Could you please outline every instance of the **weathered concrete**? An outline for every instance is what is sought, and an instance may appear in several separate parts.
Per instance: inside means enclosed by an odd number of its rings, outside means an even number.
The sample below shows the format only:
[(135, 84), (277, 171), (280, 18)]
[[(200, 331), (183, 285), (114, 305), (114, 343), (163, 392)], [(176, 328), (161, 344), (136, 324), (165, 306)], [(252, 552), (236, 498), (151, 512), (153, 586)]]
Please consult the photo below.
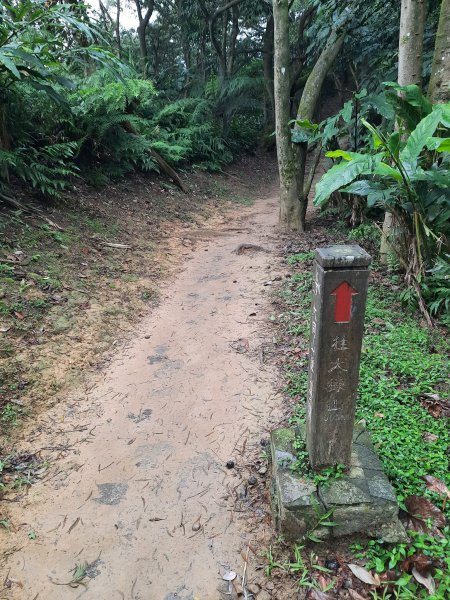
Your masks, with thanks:
[[(381, 463), (376, 455), (368, 434), (360, 428), (355, 428), (352, 445), (350, 470), (347, 475), (339, 479), (331, 479), (318, 487), (306, 477), (292, 471), (292, 465), (295, 460), (295, 450), (293, 446), (296, 436), (304, 439), (304, 431), (291, 429), (280, 429), (273, 431), (271, 437), (272, 475), (272, 508), (277, 529), (288, 541), (296, 541), (306, 537), (309, 532), (319, 539), (326, 539), (356, 534), (383, 539), (387, 542), (407, 541), (406, 533), (398, 518), (398, 507), (393, 488), (384, 474)], [(330, 510), (334, 510), (330, 520), (336, 524), (332, 527), (315, 528), (320, 516)]]
[(313, 292), (309, 368), (309, 382), (307, 402), (306, 437), (311, 466), (315, 469), (340, 464), (350, 466), (352, 437), (355, 412), (368, 277), (371, 258), (363, 249), (356, 245), (342, 245), (316, 249), (313, 277)]

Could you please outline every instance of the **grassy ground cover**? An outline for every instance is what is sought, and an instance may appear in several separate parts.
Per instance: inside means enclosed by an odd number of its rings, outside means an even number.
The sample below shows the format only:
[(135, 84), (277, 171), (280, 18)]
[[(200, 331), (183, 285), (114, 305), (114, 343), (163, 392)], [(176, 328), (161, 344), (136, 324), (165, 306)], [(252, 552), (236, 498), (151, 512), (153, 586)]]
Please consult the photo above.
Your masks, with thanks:
[[(372, 268), (366, 316), (356, 419), (367, 426), (385, 470), (395, 489), (403, 516), (408, 517), (408, 497), (414, 495), (428, 500), (450, 518), (450, 508), (442, 495), (428, 489), (424, 477), (432, 475), (450, 486), (449, 460), (450, 430), (446, 412), (450, 407), (448, 402), (449, 342), (444, 329), (427, 330), (418, 316), (405, 311), (399, 300), (400, 292), (396, 275), (388, 272), (375, 263)], [(380, 577), (381, 585), (358, 590), (359, 597), (404, 599), (428, 597), (438, 599), (448, 598), (450, 587), (450, 528), (441, 515), (438, 527), (422, 527), (422, 532), (410, 531), (410, 543), (390, 546), (375, 540), (349, 547), (346, 562), (355, 560)], [(304, 422), (306, 396), (311, 285), (312, 247), (326, 243), (346, 241), (341, 229), (331, 228), (328, 222), (326, 229), (321, 226), (299, 243), (295, 241), (286, 246), (286, 262), (292, 269), (291, 276), (281, 290), (281, 313), (275, 316), (288, 347), (286, 366), (286, 391), (293, 400), (292, 423)], [(334, 580), (332, 571), (327, 575), (332, 587), (327, 588), (328, 598), (341, 597), (341, 584), (345, 566), (341, 565)], [(425, 578), (426, 582), (419, 582), (413, 572), (418, 563)], [(360, 243), (370, 251), (373, 240), (364, 238)], [(302, 576), (298, 585), (311, 587), (311, 581)], [(436, 524), (430, 514), (429, 526)]]

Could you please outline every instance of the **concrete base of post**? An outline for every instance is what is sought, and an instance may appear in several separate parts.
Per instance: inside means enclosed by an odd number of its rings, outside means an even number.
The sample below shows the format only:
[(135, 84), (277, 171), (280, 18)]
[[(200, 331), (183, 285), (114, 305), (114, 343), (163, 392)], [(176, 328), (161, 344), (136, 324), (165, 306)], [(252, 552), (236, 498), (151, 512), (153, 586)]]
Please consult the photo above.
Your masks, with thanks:
[[(290, 467), (295, 460), (295, 451), (293, 446), (296, 436), (304, 437), (304, 432), (296, 429), (279, 429), (272, 432), (271, 439), (272, 473), (272, 509), (277, 529), (287, 541), (307, 540), (310, 533), (314, 538), (324, 540), (345, 536), (370, 537), (383, 540), (390, 543), (404, 542), (408, 540), (405, 530), (398, 517), (399, 509), (393, 489), (385, 475), (380, 461), (376, 455), (367, 432), (355, 426), (352, 449), (351, 466), (348, 474), (341, 478), (328, 480), (325, 484), (318, 486), (299, 474), (292, 471)], [(333, 509), (333, 514), (326, 520), (334, 522), (334, 526), (320, 527), (320, 516)]]

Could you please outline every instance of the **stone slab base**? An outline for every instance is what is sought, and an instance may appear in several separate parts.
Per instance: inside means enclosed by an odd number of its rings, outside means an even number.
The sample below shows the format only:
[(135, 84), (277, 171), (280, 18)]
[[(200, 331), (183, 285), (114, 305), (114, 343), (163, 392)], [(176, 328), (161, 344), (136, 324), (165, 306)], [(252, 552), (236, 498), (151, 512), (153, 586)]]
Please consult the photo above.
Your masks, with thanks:
[[(384, 474), (382, 465), (376, 454), (367, 432), (355, 426), (353, 438), (351, 466), (347, 475), (342, 478), (328, 480), (325, 484), (317, 486), (293, 471), (289, 468), (295, 460), (295, 451), (293, 446), (296, 436), (304, 437), (304, 431), (296, 429), (279, 429), (272, 432), (271, 439), (272, 473), (272, 509), (276, 526), (287, 541), (297, 541), (304, 538), (310, 532), (321, 540), (350, 535), (378, 538), (390, 543), (407, 541), (406, 532), (398, 518), (398, 506), (393, 488)], [(317, 527), (319, 515), (325, 513), (333, 508), (333, 513), (329, 520), (337, 524), (332, 527)]]

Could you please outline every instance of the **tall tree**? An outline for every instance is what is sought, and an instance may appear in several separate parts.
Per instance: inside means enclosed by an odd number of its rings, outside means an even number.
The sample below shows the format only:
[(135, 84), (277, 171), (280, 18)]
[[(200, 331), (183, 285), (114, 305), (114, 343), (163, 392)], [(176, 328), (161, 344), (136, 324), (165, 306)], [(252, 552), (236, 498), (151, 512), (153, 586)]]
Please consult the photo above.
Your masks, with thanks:
[(290, 229), (299, 229), (301, 212), (298, 198), (297, 177), (298, 147), (292, 143), (291, 137), (290, 114), (290, 90), (291, 86), (290, 71), (289, 28), (289, 0), (273, 0), (274, 34), (274, 86), (275, 106), (276, 140), (280, 187), (280, 204), (279, 219), (280, 225)]
[(431, 102), (438, 103), (448, 102), (450, 99), (450, 0), (442, 0), (440, 15), (436, 38), (431, 74), (428, 91), (428, 97)]
[(141, 67), (141, 71), (144, 78), (146, 78), (148, 74), (148, 59), (147, 36), (147, 32), (149, 23), (154, 10), (154, 0), (134, 0), (135, 2), (139, 23), (137, 30), (139, 41)]
[[(339, 53), (342, 47), (345, 38), (346, 26), (342, 28), (332, 30), (329, 40), (315, 64), (307, 80), (302, 94), (297, 113), (297, 121), (307, 120), (312, 121), (314, 116), (325, 78)], [(300, 228), (303, 232), (305, 228), (306, 213), (308, 202), (308, 197), (312, 182), (313, 170), (311, 176), (305, 179), (306, 171), (306, 164), (308, 145), (306, 142), (300, 142), (298, 146), (297, 183), (300, 207)]]
[[(212, 9), (208, 8), (207, 3), (203, 0), (198, 0), (201, 9), (207, 24), (211, 43), (217, 55), (219, 66), (219, 74), (226, 79), (233, 73), (235, 58), (236, 44), (239, 31), (239, 9), (238, 4), (243, 0), (232, 0)], [(217, 24), (220, 19), (220, 28)]]
[(426, 4), (425, 0), (402, 0), (401, 9), (399, 40), (398, 69), (398, 81), (399, 85), (408, 85), (415, 84), (421, 86), (422, 82), (423, 46), (425, 18), (426, 14)]
[[(422, 81), (423, 47), (424, 31), (426, 8), (425, 0), (402, 0), (401, 9), (399, 39), (398, 68), (398, 81), (399, 85), (403, 86), (415, 84), (421, 87)], [(393, 219), (391, 212), (386, 212), (383, 225), (382, 237), (380, 247), (380, 261), (383, 265), (387, 263), (389, 252), (389, 239), (392, 235)]]
[[(290, 229), (304, 231), (308, 195), (313, 177), (306, 177), (307, 142), (293, 143), (290, 122), (290, 100), (293, 81), (291, 75), (291, 64), (289, 46), (289, 8), (290, 4), (288, 0), (273, 0), (274, 34), (274, 77), (276, 136), (280, 186), (280, 204), (279, 221), (281, 226)], [(343, 44), (348, 18), (353, 14), (349, 11), (336, 20), (337, 24), (330, 35), (327, 43), (319, 55), (308, 77), (303, 90), (297, 113), (297, 120), (312, 120), (315, 112), (325, 78), (336, 58)], [(300, 20), (302, 36), (304, 24), (305, 13), (301, 14)]]

